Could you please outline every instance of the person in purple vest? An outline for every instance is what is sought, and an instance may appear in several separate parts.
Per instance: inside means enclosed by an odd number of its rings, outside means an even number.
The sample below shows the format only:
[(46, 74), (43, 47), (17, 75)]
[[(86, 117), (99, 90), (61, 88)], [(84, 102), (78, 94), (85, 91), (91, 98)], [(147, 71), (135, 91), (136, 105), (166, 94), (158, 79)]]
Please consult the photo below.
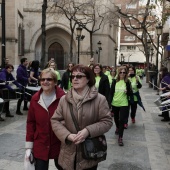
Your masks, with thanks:
[[(17, 76), (16, 76), (18, 83), (19, 83), (23, 86), (26, 87), (28, 83), (30, 80), (29, 76), (27, 72), (27, 68), (28, 62), (27, 58), (23, 58), (19, 61), (22, 63), (18, 66), (17, 72)], [(20, 110), (21, 104), (24, 99), (24, 94), (23, 94), (20, 99), (19, 99), (17, 103), (17, 107), (16, 114), (19, 115), (23, 115), (23, 114)], [(24, 106), (23, 110), (28, 110), (27, 103), (27, 101), (24, 101)]]
[[(11, 92), (15, 92), (11, 85), (12, 84), (16, 85), (19, 89), (22, 89), (22, 86), (18, 84), (18, 83), (14, 78), (12, 74), (11, 74), (14, 69), (13, 65), (9, 64), (7, 64), (0, 74), (0, 81), (4, 82), (5, 83), (4, 85), (0, 85), (0, 89), (2, 89), (6, 88)], [(4, 105), (4, 112), (6, 113), (6, 117), (14, 117), (14, 115), (11, 115), (9, 109), (9, 101), (6, 101)], [(9, 83), (10, 81), (10, 85)], [(1, 119), (2, 121), (2, 118)]]

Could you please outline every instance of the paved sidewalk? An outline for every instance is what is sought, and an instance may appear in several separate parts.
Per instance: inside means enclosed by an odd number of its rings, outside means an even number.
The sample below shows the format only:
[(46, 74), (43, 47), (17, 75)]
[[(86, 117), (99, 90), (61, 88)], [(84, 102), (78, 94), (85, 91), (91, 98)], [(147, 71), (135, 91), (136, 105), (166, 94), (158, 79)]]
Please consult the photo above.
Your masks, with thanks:
[[(163, 170), (170, 170), (170, 125), (167, 123), (161, 122), (161, 118), (157, 116), (160, 112), (153, 102), (158, 98), (155, 91), (148, 87), (148, 83), (147, 85), (143, 79), (143, 86), (140, 92), (144, 106), (145, 106), (146, 112), (144, 112), (139, 106), (137, 112), (136, 123), (132, 124), (129, 119), (129, 126), (127, 130), (125, 130), (124, 137), (124, 147), (118, 146), (117, 140), (117, 136), (114, 135), (115, 125), (113, 125), (112, 129), (106, 134), (108, 142), (108, 153), (107, 160), (101, 163), (100, 164), (98, 170)], [(6, 122), (0, 122), (0, 170), (23, 170), (23, 164), (25, 149), (24, 150), (25, 138), (25, 124), (27, 112), (24, 112), (24, 116), (20, 116), (16, 115), (14, 118), (6, 118)], [(16, 108), (16, 101), (12, 101), (10, 107), (12, 114), (15, 114)], [(50, 161), (50, 166), (49, 170), (53, 170), (55, 169), (53, 161)]]

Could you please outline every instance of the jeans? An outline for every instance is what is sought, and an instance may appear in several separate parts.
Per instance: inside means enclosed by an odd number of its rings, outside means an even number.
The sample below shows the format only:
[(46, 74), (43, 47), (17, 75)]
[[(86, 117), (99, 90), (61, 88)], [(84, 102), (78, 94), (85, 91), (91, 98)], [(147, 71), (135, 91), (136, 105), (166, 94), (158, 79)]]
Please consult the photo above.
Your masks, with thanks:
[(129, 112), (129, 106), (122, 106), (120, 107), (112, 106), (112, 111), (114, 114), (114, 119), (116, 126), (119, 130), (119, 137), (121, 137), (122, 139), (124, 130), (124, 125), (126, 122), (128, 118)]
[[(156, 87), (157, 85), (157, 75), (150, 75), (150, 82), (154, 84)], [(152, 88), (156, 89), (155, 86), (154, 88), (152, 84), (150, 84)]]
[[(36, 160), (35, 166), (35, 170), (48, 170), (49, 166), (49, 160), (47, 160), (47, 161), (35, 158)], [(58, 170), (62, 170), (61, 166), (58, 164), (58, 159), (54, 159), (54, 161), (55, 165)]]

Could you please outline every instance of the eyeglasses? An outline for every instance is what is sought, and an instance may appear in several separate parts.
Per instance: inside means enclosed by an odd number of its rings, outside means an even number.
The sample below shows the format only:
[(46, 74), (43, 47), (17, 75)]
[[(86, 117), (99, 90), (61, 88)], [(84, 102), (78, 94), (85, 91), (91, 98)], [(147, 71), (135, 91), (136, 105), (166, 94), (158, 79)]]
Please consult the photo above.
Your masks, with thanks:
[(118, 74), (126, 74), (126, 72), (121, 72)]
[(40, 81), (43, 82), (46, 80), (47, 81), (53, 81), (55, 79), (51, 78), (41, 78)]
[(71, 65), (67, 66), (70, 67), (74, 67)]
[(76, 79), (81, 79), (83, 77), (87, 77), (84, 75), (71, 75), (70, 78), (73, 79), (76, 77)]

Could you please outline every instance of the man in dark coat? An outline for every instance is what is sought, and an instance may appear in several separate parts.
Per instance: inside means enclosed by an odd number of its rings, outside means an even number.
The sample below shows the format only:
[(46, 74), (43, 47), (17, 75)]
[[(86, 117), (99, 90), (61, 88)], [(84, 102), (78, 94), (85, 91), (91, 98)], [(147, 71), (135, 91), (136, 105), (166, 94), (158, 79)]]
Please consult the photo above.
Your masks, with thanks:
[[(18, 68), (17, 71), (17, 76), (16, 76), (18, 83), (19, 83), (23, 86), (26, 87), (29, 81), (29, 75), (28, 75), (26, 66), (28, 65), (28, 61), (27, 58), (22, 58), (20, 61), (21, 63)], [(17, 103), (17, 107), (16, 114), (19, 115), (23, 115), (23, 114), (20, 110), (20, 108), (21, 104), (24, 99), (24, 94), (23, 94), (20, 99), (19, 99)], [(24, 106), (23, 110), (28, 110), (27, 105), (27, 101), (24, 101)]]

